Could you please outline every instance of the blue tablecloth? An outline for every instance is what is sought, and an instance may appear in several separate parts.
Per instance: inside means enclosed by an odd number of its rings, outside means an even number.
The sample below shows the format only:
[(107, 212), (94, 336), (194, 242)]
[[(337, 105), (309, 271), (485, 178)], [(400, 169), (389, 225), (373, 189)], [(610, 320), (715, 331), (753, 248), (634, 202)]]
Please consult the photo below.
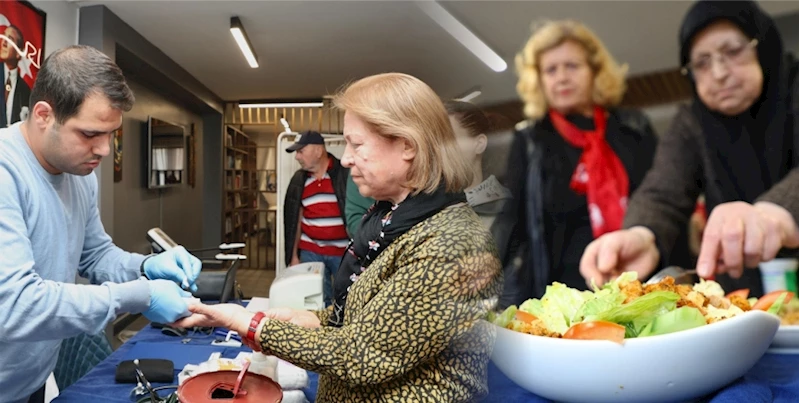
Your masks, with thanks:
[[(117, 365), (124, 360), (136, 358), (137, 352), (148, 350), (148, 355), (137, 358), (162, 358), (171, 359), (177, 363), (174, 374), (175, 376), (173, 384), (177, 384), (177, 376), (186, 362), (197, 364), (208, 359), (213, 352), (221, 352), (223, 358), (234, 358), (242, 351), (252, 352), (247, 347), (238, 348), (214, 346), (209, 343), (219, 336), (196, 333), (183, 337), (163, 335), (159, 329), (147, 326), (78, 381), (61, 392), (54, 402), (61, 403), (85, 403), (89, 402), (130, 403), (129, 394), (135, 385), (115, 383), (115, 373)], [(309, 372), (311, 384), (304, 391), (310, 402), (315, 402), (317, 383), (317, 375)], [(175, 390), (166, 390), (158, 394), (163, 397)], [(181, 342), (185, 338), (191, 338), (188, 343)], [(154, 383), (155, 387), (167, 385)]]
[[(212, 335), (189, 335), (190, 341), (186, 344), (181, 343), (182, 337), (166, 336), (158, 330), (148, 326), (77, 382), (64, 390), (55, 401), (59, 403), (112, 402), (129, 403), (129, 393), (134, 384), (116, 384), (114, 378), (116, 366), (125, 359), (132, 359), (136, 351), (136, 346), (158, 349), (163, 353), (153, 353), (155, 359), (159, 355), (182, 360), (203, 361), (214, 351), (221, 351), (224, 358), (233, 358), (241, 351), (250, 351), (245, 348), (218, 347), (209, 344), (216, 337)], [(744, 377), (712, 395), (698, 400), (702, 402), (723, 403), (799, 402), (799, 355), (777, 354), (767, 353)], [(494, 365), (490, 363), (488, 373), (489, 394), (484, 401), (508, 403), (523, 402), (537, 403), (549, 401), (524, 390), (516, 385), (501, 373)], [(317, 374), (309, 372), (310, 384), (304, 391), (310, 402), (315, 401), (318, 378)], [(175, 383), (177, 383), (177, 375), (183, 366), (175, 369)], [(697, 359), (713, 359), (708, 357)]]
[[(767, 353), (745, 376), (712, 395), (696, 400), (700, 402), (721, 403), (736, 403), (799, 402), (799, 355), (793, 354), (777, 354)], [(522, 402), (526, 403), (551, 402), (519, 387), (506, 377), (491, 362), (488, 372), (489, 395), (485, 402), (517, 403)], [(612, 366), (608, 365), (608, 370), (612, 370)], [(707, 357), (697, 359), (713, 359)]]

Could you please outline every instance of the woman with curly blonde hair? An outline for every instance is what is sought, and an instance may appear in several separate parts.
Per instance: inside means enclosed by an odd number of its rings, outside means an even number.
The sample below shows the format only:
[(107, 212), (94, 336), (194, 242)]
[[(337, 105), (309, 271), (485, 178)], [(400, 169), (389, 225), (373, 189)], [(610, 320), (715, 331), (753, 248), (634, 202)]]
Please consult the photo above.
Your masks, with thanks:
[(580, 22), (565, 20), (542, 23), (535, 31), (516, 58), (519, 80), (516, 88), (525, 105), (524, 111), (529, 120), (518, 125), (510, 155), (507, 174), (513, 197), (492, 227), (506, 270), (506, 282), (501, 305), (517, 304), (529, 298), (542, 296), (547, 285), (554, 281), (585, 290), (587, 286), (579, 271), (579, 262), (584, 249), (595, 238), (621, 227), (628, 195), (638, 186), (651, 165), (657, 141), (648, 119), (639, 111), (617, 109), (624, 95), (626, 66), (619, 66), (595, 34)]

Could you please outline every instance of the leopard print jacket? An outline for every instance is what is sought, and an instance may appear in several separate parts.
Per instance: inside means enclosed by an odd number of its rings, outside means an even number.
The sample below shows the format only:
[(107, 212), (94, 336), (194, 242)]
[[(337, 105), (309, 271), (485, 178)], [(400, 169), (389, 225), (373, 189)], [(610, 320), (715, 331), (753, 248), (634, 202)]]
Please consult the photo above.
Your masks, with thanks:
[[(266, 320), (259, 337), (263, 351), (320, 374), (317, 400), (322, 402), (467, 402), (476, 400), (487, 393), (487, 366), (495, 335), (491, 325), (481, 318), (496, 304), (502, 282), (501, 269), (493, 239), (472, 209), (463, 203), (448, 208), (415, 226), (388, 246), (352, 286), (347, 302), (343, 326), (310, 329), (275, 320)], [(316, 312), (322, 323), (326, 323), (330, 310)]]

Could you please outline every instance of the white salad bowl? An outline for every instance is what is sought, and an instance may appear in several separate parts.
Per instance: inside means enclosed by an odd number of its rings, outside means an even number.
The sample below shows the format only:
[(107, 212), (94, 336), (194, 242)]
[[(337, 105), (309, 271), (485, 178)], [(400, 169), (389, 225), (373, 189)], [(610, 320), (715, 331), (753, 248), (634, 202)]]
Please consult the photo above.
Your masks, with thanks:
[(799, 325), (781, 325), (779, 328), (772, 342), (771, 347), (773, 349), (778, 349), (780, 353), (788, 353), (799, 354)]
[(625, 340), (623, 345), (608, 341), (558, 339), (531, 335), (497, 327), (498, 333), (491, 360), (510, 379), (523, 388), (539, 396), (557, 401), (578, 402), (673, 402), (697, 398), (713, 392), (737, 379), (751, 369), (767, 350), (780, 324), (778, 317), (762, 311), (750, 311), (712, 324), (669, 334)]

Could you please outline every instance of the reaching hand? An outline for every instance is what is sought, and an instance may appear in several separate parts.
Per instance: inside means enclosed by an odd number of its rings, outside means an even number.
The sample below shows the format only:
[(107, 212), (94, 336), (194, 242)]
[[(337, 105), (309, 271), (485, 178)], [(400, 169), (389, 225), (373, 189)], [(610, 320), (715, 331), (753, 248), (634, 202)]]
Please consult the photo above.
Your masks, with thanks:
[(143, 264), (144, 273), (150, 280), (159, 279), (165, 279), (173, 281), (185, 289), (189, 288), (193, 291), (197, 291), (196, 280), (199, 275), (202, 265), (200, 260), (191, 254), (181, 245), (172, 249), (150, 257), (145, 260)]
[(313, 312), (305, 310), (300, 310), (289, 308), (273, 308), (264, 312), (266, 318), (288, 322), (306, 328), (316, 328), (321, 326), (319, 319)]
[(751, 204), (743, 202), (731, 202), (718, 205), (712, 210), (704, 232), (697, 267), (698, 274), (703, 277), (708, 277), (716, 273), (727, 273), (736, 278), (741, 276), (744, 267), (755, 268), (762, 262), (774, 259), (782, 247), (793, 248), (799, 247), (799, 230), (791, 214), (782, 207), (772, 203), (762, 202)]
[(592, 281), (599, 287), (624, 272), (631, 271), (637, 271), (639, 278), (644, 278), (650, 275), (657, 265), (660, 258), (660, 255), (655, 243), (655, 237), (651, 230), (644, 227), (634, 227), (629, 229), (616, 231), (601, 236), (588, 245), (580, 261), (580, 272), (590, 286)]
[(157, 280), (150, 280), (148, 283), (150, 290), (150, 307), (142, 314), (148, 319), (153, 322), (160, 323), (171, 323), (190, 314), (186, 302), (184, 298), (192, 296), (189, 293), (182, 290), (173, 282), (166, 280), (161, 279)]
[(194, 327), (198, 326), (203, 327), (223, 327), (236, 332), (241, 336), (245, 336), (254, 313), (247, 311), (243, 306), (236, 304), (219, 304), (215, 305), (193, 304), (188, 307), (192, 315), (179, 321), (175, 322), (175, 326), (186, 328)]

